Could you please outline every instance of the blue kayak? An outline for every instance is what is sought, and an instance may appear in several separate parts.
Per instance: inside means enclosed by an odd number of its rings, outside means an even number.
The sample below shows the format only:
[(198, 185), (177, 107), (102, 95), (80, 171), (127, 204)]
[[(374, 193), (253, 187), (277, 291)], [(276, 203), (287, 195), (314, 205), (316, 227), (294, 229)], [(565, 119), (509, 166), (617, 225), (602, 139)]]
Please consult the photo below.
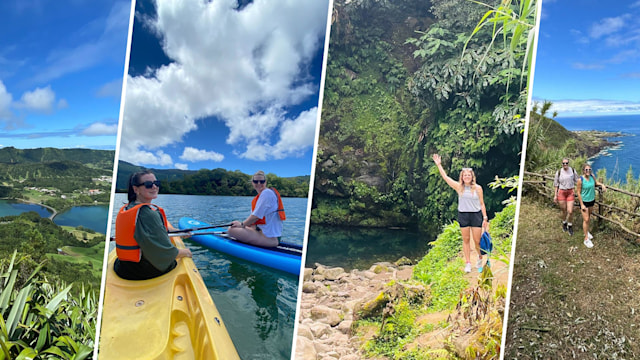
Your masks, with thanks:
[[(290, 273), (298, 276), (300, 273), (302, 253), (302, 246), (281, 241), (279, 246), (274, 248), (266, 248), (250, 245), (237, 241), (222, 234), (205, 234), (199, 235), (197, 231), (193, 231), (193, 235), (186, 240), (191, 240), (204, 246), (245, 260)], [(188, 217), (184, 217), (179, 220), (179, 229), (188, 229), (211, 226), (209, 224)], [(227, 228), (215, 228), (200, 231), (203, 232), (222, 232), (227, 230)]]

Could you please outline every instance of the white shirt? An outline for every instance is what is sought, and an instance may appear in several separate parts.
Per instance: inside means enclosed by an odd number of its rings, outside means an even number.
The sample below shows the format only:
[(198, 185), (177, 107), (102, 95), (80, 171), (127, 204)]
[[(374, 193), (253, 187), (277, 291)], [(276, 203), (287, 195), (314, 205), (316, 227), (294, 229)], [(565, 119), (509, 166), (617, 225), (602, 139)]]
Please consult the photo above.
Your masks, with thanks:
[(277, 209), (278, 209), (278, 201), (274, 191), (268, 188), (266, 188), (261, 192), (252, 215), (262, 219), (264, 216), (266, 224), (258, 225), (266, 237), (279, 237), (282, 235), (283, 223), (279, 216)]

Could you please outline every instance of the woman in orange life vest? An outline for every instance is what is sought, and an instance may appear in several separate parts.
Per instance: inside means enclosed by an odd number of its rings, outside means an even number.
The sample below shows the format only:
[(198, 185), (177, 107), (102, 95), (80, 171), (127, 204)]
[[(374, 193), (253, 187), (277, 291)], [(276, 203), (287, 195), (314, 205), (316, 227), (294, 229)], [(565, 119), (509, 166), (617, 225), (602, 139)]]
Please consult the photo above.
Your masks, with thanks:
[(252, 204), (252, 213), (243, 221), (233, 221), (230, 228), (228, 230), (228, 234), (237, 240), (248, 244), (266, 247), (274, 247), (278, 246), (283, 227), (284, 211), (279, 193), (274, 188), (267, 188), (266, 177), (264, 171), (258, 171), (253, 175), (252, 182), (254, 188), (258, 194)]
[(150, 170), (133, 173), (129, 179), (128, 192), (128, 199), (129, 203), (121, 208), (116, 219), (116, 250), (118, 257), (115, 262), (114, 267), (116, 274), (122, 278), (130, 280), (143, 280), (157, 277), (170, 271), (177, 266), (176, 260), (183, 257), (192, 257), (190, 249), (178, 249), (173, 245), (168, 236), (168, 224), (163, 210), (150, 202), (158, 196), (160, 182)]

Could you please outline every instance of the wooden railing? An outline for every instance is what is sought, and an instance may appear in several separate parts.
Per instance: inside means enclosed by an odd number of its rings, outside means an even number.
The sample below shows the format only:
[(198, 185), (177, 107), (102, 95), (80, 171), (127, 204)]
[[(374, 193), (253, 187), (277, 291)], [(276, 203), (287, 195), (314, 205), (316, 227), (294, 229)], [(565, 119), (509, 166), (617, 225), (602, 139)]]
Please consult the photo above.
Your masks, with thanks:
[[(598, 195), (595, 203), (599, 206), (591, 214), (597, 218), (597, 226), (600, 226), (600, 220), (604, 220), (617, 225), (625, 232), (638, 238), (640, 238), (640, 234), (627, 228), (624, 224), (607, 216), (608, 212), (620, 212), (630, 216), (633, 218), (640, 218), (640, 214), (632, 211), (627, 210), (611, 204), (606, 204), (604, 201), (604, 197), (600, 187), (596, 188)], [(553, 199), (553, 195), (555, 191), (553, 186), (554, 176), (525, 171), (524, 174), (523, 184), (528, 184), (533, 185), (540, 194), (546, 197)], [(622, 194), (640, 199), (640, 194), (631, 193), (631, 192), (611, 186), (606, 186), (608, 191), (618, 192)]]

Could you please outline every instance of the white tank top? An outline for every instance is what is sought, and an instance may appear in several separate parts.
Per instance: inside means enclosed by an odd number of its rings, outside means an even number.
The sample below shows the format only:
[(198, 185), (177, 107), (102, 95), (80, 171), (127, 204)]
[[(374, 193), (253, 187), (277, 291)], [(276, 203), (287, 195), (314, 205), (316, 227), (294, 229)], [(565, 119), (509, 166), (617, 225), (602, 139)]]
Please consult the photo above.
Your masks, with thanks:
[(477, 189), (472, 192), (470, 186), (464, 186), (463, 193), (459, 194), (459, 198), (458, 211), (461, 212), (476, 212), (481, 211), (480, 201)]

